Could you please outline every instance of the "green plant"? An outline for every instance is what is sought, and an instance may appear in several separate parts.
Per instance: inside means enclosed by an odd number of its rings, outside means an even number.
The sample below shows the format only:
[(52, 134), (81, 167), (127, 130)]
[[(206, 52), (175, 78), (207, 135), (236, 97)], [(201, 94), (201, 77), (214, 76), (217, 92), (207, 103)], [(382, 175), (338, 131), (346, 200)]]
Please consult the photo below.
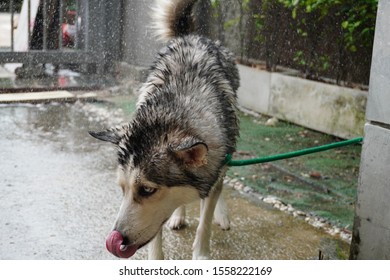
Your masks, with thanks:
[(306, 60), (304, 59), (304, 55), (303, 51), (299, 50), (301, 51), (297, 51), (294, 56), (293, 60), (298, 63), (298, 64), (303, 66), (306, 65)]
[[(10, 1), (8, 0), (0, 0), (0, 12), (10, 12), (11, 8), (10, 5)], [(21, 0), (14, 0), (13, 3), (13, 8), (14, 12), (20, 12), (22, 5), (23, 1)]]
[(376, 14), (378, 4), (378, 0), (366, 0), (362, 1), (344, 1), (346, 2), (342, 7), (341, 13), (345, 13), (345, 19), (341, 25), (344, 31), (344, 38), (345, 46), (348, 50), (352, 52), (356, 52), (359, 46), (367, 46), (371, 45), (373, 40), (375, 28)]
[(355, 52), (357, 49), (358, 42), (365, 46), (372, 43), (374, 33), (377, 7), (378, 7), (378, 0), (361, 0), (357, 1), (353, 0), (279, 0), (279, 2), (284, 4), (284, 5), (292, 10), (292, 18), (297, 19), (298, 12), (311, 13), (316, 12), (320, 15), (316, 21), (321, 21), (324, 17), (329, 15), (330, 11), (335, 11), (335, 15), (344, 19), (341, 25), (344, 31), (344, 41), (348, 50)]
[(338, 82), (367, 84), (369, 75), (372, 49), (378, 0), (237, 0), (210, 0), (213, 11), (213, 19), (216, 24), (217, 38), (234, 51), (245, 64), (247, 58), (257, 61), (264, 61), (267, 70), (276, 71), (278, 65), (299, 70), (303, 73), (305, 77), (318, 80), (325, 76)]
[[(287, 8), (291, 10), (291, 15), (293, 19), (297, 21), (297, 28), (296, 32), (309, 43), (311, 50), (307, 55), (301, 50), (296, 53), (293, 60), (306, 67), (307, 72), (315, 72), (320, 69), (325, 70), (330, 68), (330, 60), (328, 56), (317, 53), (318, 37), (321, 31), (319, 30), (325, 19), (330, 18), (334, 24), (340, 23), (340, 37), (338, 41), (340, 52), (340, 60), (348, 52), (352, 53), (357, 52), (359, 48), (368, 48), (372, 47), (375, 27), (376, 13), (378, 4), (378, 0), (361, 0), (357, 1), (353, 0), (277, 0)], [(337, 64), (344, 64), (340, 62)]]

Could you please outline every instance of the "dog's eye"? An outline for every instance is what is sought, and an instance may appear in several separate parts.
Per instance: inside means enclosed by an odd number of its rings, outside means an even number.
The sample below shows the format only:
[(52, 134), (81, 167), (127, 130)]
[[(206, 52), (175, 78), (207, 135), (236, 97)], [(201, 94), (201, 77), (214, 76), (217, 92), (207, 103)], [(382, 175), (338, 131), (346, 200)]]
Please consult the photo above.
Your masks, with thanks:
[(140, 186), (138, 192), (140, 196), (145, 197), (151, 196), (153, 194), (157, 191), (157, 188), (155, 188), (144, 186)]

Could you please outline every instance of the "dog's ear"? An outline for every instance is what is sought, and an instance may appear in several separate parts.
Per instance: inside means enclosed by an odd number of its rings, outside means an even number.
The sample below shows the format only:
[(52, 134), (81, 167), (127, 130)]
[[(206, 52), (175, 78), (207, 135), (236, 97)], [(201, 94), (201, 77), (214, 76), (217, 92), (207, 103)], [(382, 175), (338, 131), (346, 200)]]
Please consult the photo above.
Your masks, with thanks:
[(126, 126), (112, 128), (110, 129), (98, 132), (89, 131), (89, 134), (93, 137), (99, 140), (100, 140), (113, 143), (113, 144), (118, 145), (120, 141), (124, 135), (128, 130), (128, 125), (124, 125)]
[(208, 146), (204, 142), (200, 141), (196, 141), (196, 139), (188, 139), (183, 142), (177, 147), (173, 150), (174, 156), (186, 165), (186, 166), (196, 168), (200, 167), (207, 164)]

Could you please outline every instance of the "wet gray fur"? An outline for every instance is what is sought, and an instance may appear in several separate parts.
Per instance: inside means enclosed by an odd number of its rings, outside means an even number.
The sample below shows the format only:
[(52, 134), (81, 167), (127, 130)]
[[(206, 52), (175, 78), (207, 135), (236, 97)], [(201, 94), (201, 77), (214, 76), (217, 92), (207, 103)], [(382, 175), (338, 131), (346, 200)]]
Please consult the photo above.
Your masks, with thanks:
[[(239, 77), (233, 55), (219, 43), (194, 34), (184, 35), (190, 32), (191, 23), (181, 23), (180, 30), (169, 30), (169, 34), (180, 34), (180, 37), (174, 37), (158, 54), (146, 81), (140, 89), (140, 95), (135, 114), (130, 123), (120, 128), (110, 129), (104, 132), (91, 133), (91, 135), (101, 140), (115, 143), (118, 148), (118, 160), (121, 168), (139, 168), (145, 177), (156, 184), (168, 186), (194, 186), (198, 191), (201, 198), (207, 197), (210, 191), (219, 178), (226, 172), (225, 159), (226, 154), (234, 152), (239, 131), (236, 113), (236, 91), (239, 85)], [(207, 163), (199, 167), (189, 166), (183, 163), (176, 155), (176, 151), (190, 148), (199, 143), (204, 144), (208, 148)], [(183, 19), (191, 20), (191, 16), (182, 14), (171, 16)], [(191, 13), (187, 5), (182, 11), (176, 9), (176, 13)], [(192, 6), (195, 1), (186, 1)], [(179, 25), (169, 25), (173, 28)], [(188, 29), (182, 28), (188, 25)]]

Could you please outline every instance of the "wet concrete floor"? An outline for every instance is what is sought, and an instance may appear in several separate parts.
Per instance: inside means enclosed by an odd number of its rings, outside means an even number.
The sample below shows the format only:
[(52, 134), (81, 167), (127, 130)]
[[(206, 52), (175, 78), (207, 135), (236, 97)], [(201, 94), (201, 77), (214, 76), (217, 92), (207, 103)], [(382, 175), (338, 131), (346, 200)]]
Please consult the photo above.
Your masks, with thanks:
[[(109, 233), (121, 201), (121, 190), (116, 184), (116, 152), (113, 146), (93, 140), (86, 131), (93, 129), (101, 129), (107, 125), (103, 120), (99, 122), (84, 113), (82, 106), (69, 104), (50, 104), (46, 105), (0, 105), (0, 259), (115, 259), (105, 250), (105, 236)], [(228, 187), (223, 191), (230, 209), (231, 227), (230, 231), (223, 231), (213, 225), (211, 248), (213, 259), (316, 259), (321, 249), (330, 258), (336, 258), (343, 254), (347, 254), (346, 244), (298, 219), (264, 204), (244, 197), (234, 190)], [(194, 203), (188, 208), (187, 227), (178, 231), (164, 230), (164, 251), (167, 259), (191, 259), (191, 248), (197, 224), (199, 211), (198, 203)], [(142, 249), (132, 258), (137, 259), (146, 259), (146, 249)]]

